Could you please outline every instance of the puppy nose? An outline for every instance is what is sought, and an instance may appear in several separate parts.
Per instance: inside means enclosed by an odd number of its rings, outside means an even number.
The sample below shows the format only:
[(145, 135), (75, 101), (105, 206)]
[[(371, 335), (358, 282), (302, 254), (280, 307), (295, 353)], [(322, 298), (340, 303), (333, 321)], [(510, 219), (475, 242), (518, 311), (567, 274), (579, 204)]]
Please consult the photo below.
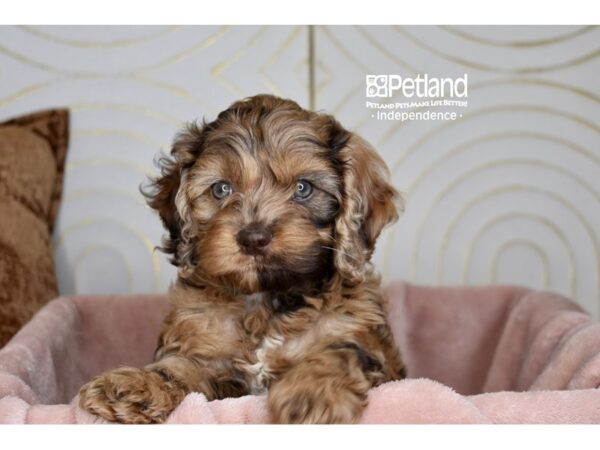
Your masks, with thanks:
[(242, 251), (247, 254), (259, 254), (263, 252), (265, 247), (270, 243), (272, 236), (271, 232), (266, 228), (259, 224), (250, 224), (238, 232), (236, 239)]

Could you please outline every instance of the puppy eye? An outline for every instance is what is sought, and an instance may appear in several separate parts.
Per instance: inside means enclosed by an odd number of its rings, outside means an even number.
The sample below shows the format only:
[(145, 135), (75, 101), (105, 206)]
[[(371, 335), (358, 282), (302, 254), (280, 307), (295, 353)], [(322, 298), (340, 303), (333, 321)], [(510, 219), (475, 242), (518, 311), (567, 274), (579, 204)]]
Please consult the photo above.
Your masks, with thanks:
[(313, 190), (313, 186), (308, 182), (304, 180), (299, 180), (301, 181), (298, 181), (296, 186), (296, 190), (294, 194), (294, 199), (299, 200), (304, 200), (306, 199), (312, 194)]
[(227, 182), (221, 181), (212, 185), (212, 193), (215, 198), (220, 200), (228, 196), (232, 193), (232, 188)]

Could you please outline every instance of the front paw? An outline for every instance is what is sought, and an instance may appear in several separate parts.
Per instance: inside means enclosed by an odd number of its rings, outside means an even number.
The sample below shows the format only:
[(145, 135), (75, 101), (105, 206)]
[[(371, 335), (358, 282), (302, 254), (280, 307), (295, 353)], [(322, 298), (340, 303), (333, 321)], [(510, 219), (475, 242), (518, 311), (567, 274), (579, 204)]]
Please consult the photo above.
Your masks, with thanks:
[(126, 367), (107, 372), (94, 378), (80, 389), (80, 406), (93, 414), (98, 415), (110, 421), (135, 424), (160, 423), (164, 422), (170, 412), (183, 400), (184, 394), (182, 390), (165, 381), (158, 373), (141, 369)]
[(347, 380), (337, 378), (330, 380), (321, 380), (321, 384), (314, 383), (308, 378), (303, 381), (299, 380), (295, 383), (282, 380), (272, 385), (269, 391), (269, 407), (271, 416), (274, 423), (287, 424), (349, 424), (358, 422), (366, 405), (366, 390), (364, 385), (357, 389), (348, 386)]

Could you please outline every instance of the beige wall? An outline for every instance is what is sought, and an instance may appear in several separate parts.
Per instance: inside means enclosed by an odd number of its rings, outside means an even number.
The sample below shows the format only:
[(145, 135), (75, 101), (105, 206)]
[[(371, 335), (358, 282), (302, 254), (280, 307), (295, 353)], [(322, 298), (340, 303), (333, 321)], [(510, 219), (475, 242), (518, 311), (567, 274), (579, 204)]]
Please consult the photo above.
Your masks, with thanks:
[[(65, 186), (65, 198), (54, 241), (61, 292), (113, 292), (165, 290), (174, 273), (162, 255), (151, 250), (163, 233), (157, 220), (144, 205), (137, 189), (145, 174), (153, 172), (152, 158), (159, 149), (167, 150), (174, 131), (184, 121), (205, 116), (208, 120), (238, 97), (267, 91), (293, 98), (303, 105), (333, 112), (345, 124), (370, 140), (391, 166), (394, 184), (407, 195), (407, 211), (399, 223), (383, 235), (375, 259), (386, 280), (400, 278), (425, 283), (515, 283), (556, 290), (572, 296), (597, 315), (600, 291), (600, 29), (593, 27), (352, 27), (0, 27), (0, 118), (49, 106), (67, 105), (73, 109), (73, 137)], [(406, 76), (425, 72), (437, 76), (469, 75), (469, 104), (462, 119), (454, 122), (378, 122), (365, 107), (365, 73), (392, 73)]]

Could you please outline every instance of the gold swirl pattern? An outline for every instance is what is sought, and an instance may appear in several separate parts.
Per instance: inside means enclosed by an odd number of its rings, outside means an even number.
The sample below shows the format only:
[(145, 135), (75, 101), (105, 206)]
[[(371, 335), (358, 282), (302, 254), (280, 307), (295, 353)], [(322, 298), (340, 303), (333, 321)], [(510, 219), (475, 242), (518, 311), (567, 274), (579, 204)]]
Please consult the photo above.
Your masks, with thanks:
[[(558, 82), (552, 80), (517, 78), (511, 78), (509, 79), (500, 79), (477, 82), (469, 86), (471, 92), (482, 89), (506, 86), (517, 86), (521, 85), (530, 86), (534, 88), (544, 87), (551, 88), (573, 94), (600, 104), (600, 96), (581, 88)], [(385, 146), (388, 142), (406, 123), (400, 122), (395, 124), (377, 140), (377, 146)], [(451, 122), (435, 130), (430, 131), (430, 134), (425, 135), (422, 140), (427, 140), (435, 134), (451, 125)], [(491, 113), (492, 111), (488, 109), (483, 114)], [(464, 115), (461, 121), (465, 119)]]
[(42, 30), (34, 26), (20, 25), (19, 28), (26, 32), (34, 35), (48, 41), (60, 44), (88, 49), (103, 48), (111, 48), (129, 46), (147, 42), (164, 36), (165, 35), (175, 33), (181, 30), (183, 26), (168, 26), (159, 31), (146, 35), (108, 41), (88, 40), (82, 40), (65, 38)]
[[(577, 298), (577, 291), (575, 271), (575, 262), (576, 258), (574, 250), (568, 241), (565, 233), (552, 221), (540, 215), (529, 212), (509, 212), (494, 217), (483, 224), (469, 242), (464, 254), (464, 262), (463, 283), (469, 283), (468, 270), (471, 265), (471, 261), (476, 243), (479, 242), (483, 235), (500, 223), (515, 219), (527, 220), (538, 224), (546, 228), (559, 240), (567, 255), (567, 275), (570, 295), (574, 298)], [(490, 273), (496, 273), (497, 269), (497, 258), (499, 251), (498, 249), (492, 259), (492, 263), (490, 269)], [(440, 269), (438, 272), (438, 280), (442, 280), (443, 276)], [(441, 267), (441, 262), (444, 256), (442, 254), (438, 267)], [(445, 253), (446, 246), (442, 249)]]
[[(127, 271), (127, 286), (118, 284), (123, 290), (165, 291), (174, 272), (164, 256), (153, 249), (160, 243), (163, 230), (157, 217), (149, 224), (150, 213), (137, 187), (158, 172), (151, 162), (158, 150), (166, 151), (173, 136), (183, 123), (215, 115), (237, 97), (263, 92), (272, 92), (307, 103), (309, 96), (306, 76), (299, 76), (298, 70), (308, 71), (312, 64), (303, 37), (308, 35), (308, 26), (247, 26), (191, 27), (177, 26), (147, 29), (121, 27), (114, 33), (108, 28), (80, 26), (76, 31), (58, 27), (17, 26), (0, 28), (0, 54), (4, 83), (0, 101), (1, 115), (7, 118), (33, 109), (69, 105), (72, 115), (72, 138), (67, 161), (63, 200), (53, 242), (55, 253), (62, 263), (56, 269), (66, 293), (112, 291), (111, 286), (87, 286), (95, 279), (87, 273), (99, 257), (120, 257), (119, 265)], [(119, 246), (112, 245), (108, 233), (119, 233)], [(82, 63), (87, 57), (93, 63), (88, 66)], [(10, 80), (19, 80), (11, 90)], [(257, 80), (251, 86), (247, 79)]]
[[(598, 237), (591, 223), (584, 215), (571, 201), (556, 193), (549, 190), (530, 185), (508, 184), (504, 186), (485, 191), (476, 196), (465, 203), (449, 222), (443, 234), (442, 243), (437, 256), (438, 280), (443, 279), (442, 267), (441, 263), (444, 259), (446, 251), (448, 247), (450, 238), (462, 217), (464, 217), (467, 212), (478, 204), (496, 196), (511, 192), (515, 192), (519, 193), (523, 192), (534, 193), (546, 198), (553, 200), (576, 218), (585, 231), (591, 242), (591, 247), (594, 253), (595, 261), (595, 268), (586, 267), (588, 274), (593, 274), (595, 281), (595, 290), (596, 308), (593, 312), (597, 314), (600, 305), (597, 301), (600, 290), (600, 247)], [(474, 241), (480, 237), (487, 228), (501, 220), (499, 217), (484, 226), (483, 231), (478, 232), (469, 243), (465, 252), (463, 264), (463, 273), (466, 273), (466, 264), (469, 263), (474, 245)], [(571, 290), (574, 291), (574, 282), (572, 277), (570, 280)], [(579, 299), (582, 301), (588, 299)]]
[[(374, 260), (387, 281), (402, 276), (417, 282), (479, 283), (492, 280), (501, 271), (504, 280), (513, 272), (510, 259), (519, 254), (513, 247), (521, 247), (540, 261), (540, 273), (543, 284), (572, 296), (594, 315), (599, 315), (600, 295), (600, 266), (596, 230), (600, 229), (600, 217), (581, 203), (599, 205), (600, 181), (591, 174), (600, 163), (599, 143), (600, 135), (600, 86), (591, 82), (598, 63), (599, 47), (591, 42), (599, 27), (579, 27), (553, 27), (555, 36), (540, 27), (519, 27), (516, 33), (505, 33), (506, 39), (498, 32), (474, 34), (469, 28), (441, 27), (430, 35), (440, 39), (446, 32), (457, 46), (452, 52), (466, 61), (458, 60), (445, 52), (443, 43), (427, 39), (426, 26), (416, 32), (392, 27), (316, 27), (315, 59), (328, 67), (332, 79), (316, 92), (317, 106), (328, 108), (372, 142), (385, 158), (397, 188), (407, 194), (407, 211), (399, 223), (383, 234)], [(442, 123), (376, 122), (364, 105), (364, 83), (365, 73), (388, 73), (409, 74), (411, 70), (441, 75), (469, 72), (469, 106), (459, 121)], [(458, 212), (458, 220), (466, 220), (463, 206), (476, 194), (490, 190), (482, 171), (493, 171), (495, 183), (518, 167), (518, 174), (531, 173), (533, 186), (521, 179), (520, 190), (514, 188), (514, 177), (507, 177), (505, 186), (499, 186), (530, 200), (532, 195), (543, 196), (546, 200), (535, 213), (507, 204), (499, 193), (470, 215), (501, 205), (495, 217), (484, 217), (484, 229), (472, 229), (476, 224), (461, 222), (461, 233), (454, 232), (450, 222)], [(491, 242), (486, 231), (504, 221), (519, 218), (529, 227), (539, 227), (543, 237), (517, 234), (507, 241)], [(490, 47), (484, 59), (475, 59), (468, 50), (476, 45)], [(441, 260), (454, 274), (462, 266), (464, 275), (459, 279), (445, 279)], [(511, 61), (510, 55), (525, 54), (543, 48), (529, 64), (520, 56)], [(465, 269), (477, 263), (477, 279), (470, 279)], [(579, 234), (562, 225), (568, 217)], [(554, 180), (559, 186), (544, 186), (545, 180)], [(486, 247), (474, 247), (483, 236)], [(538, 278), (531, 280), (531, 287), (540, 287)], [(485, 261), (481, 250), (488, 249), (492, 248)], [(503, 236), (511, 236), (510, 229), (503, 228)], [(368, 100), (390, 102), (398, 98)], [(457, 259), (457, 252), (464, 248), (464, 254)], [(449, 243), (453, 253), (445, 254)], [(443, 193), (453, 191), (451, 199)], [(490, 279), (479, 279), (487, 273)], [(575, 51), (561, 51), (568, 47)]]
[(512, 40), (504, 41), (482, 37), (472, 33), (467, 32), (454, 26), (439, 26), (440, 29), (460, 37), (466, 40), (476, 42), (482, 44), (499, 47), (520, 48), (538, 47), (551, 45), (563, 42), (590, 32), (596, 28), (596, 26), (582, 26), (572, 30), (568, 31), (563, 34), (543, 39), (519, 40)]
[(116, 166), (125, 168), (138, 173), (144, 177), (153, 176), (157, 174), (156, 168), (143, 164), (139, 164), (117, 159), (103, 158), (98, 158), (94, 159), (89, 159), (73, 161), (66, 163), (66, 170), (67, 172), (90, 166)]
[(309, 25), (308, 30), (308, 58), (307, 60), (309, 71), (308, 77), (309, 81), (309, 108), (314, 110), (316, 107), (316, 64), (315, 41), (315, 25)]
[(210, 72), (213, 78), (220, 82), (232, 93), (237, 96), (244, 96), (243, 90), (238, 87), (233, 83), (224, 77), (224, 72), (244, 56), (263, 36), (267, 31), (269, 27), (263, 26), (237, 51), (223, 62), (221, 62), (213, 67)]
[(503, 74), (532, 74), (555, 71), (575, 66), (589, 62), (600, 56), (600, 47), (594, 50), (566, 61), (538, 66), (530, 66), (510, 68), (506, 68), (499, 66), (486, 65), (444, 52), (433, 46), (417, 38), (400, 26), (395, 26), (394, 30), (409, 41), (431, 54), (464, 67), (492, 73)]
[[(560, 137), (538, 132), (505, 132), (482, 136), (453, 147), (422, 170), (406, 190), (406, 196), (410, 199), (411, 194), (437, 167), (460, 154), (465, 152), (471, 148), (480, 146), (487, 142), (520, 138), (524, 138), (536, 140), (543, 142), (560, 144), (577, 154), (581, 155), (596, 164), (600, 164), (600, 156), (593, 152)], [(595, 189), (584, 180), (569, 173), (565, 168), (554, 165), (546, 161), (522, 158), (503, 161), (497, 161), (480, 166), (480, 169), (506, 164), (522, 163), (534, 166), (550, 168), (573, 179), (590, 192), (597, 196)], [(420, 241), (424, 225), (445, 194), (464, 178), (471, 175), (473, 171), (469, 172), (454, 180), (441, 191), (433, 200), (425, 217), (417, 226), (416, 235), (413, 239), (412, 263), (411, 276), (413, 280), (416, 276), (416, 247)], [(423, 138), (405, 152), (403, 156), (392, 167), (392, 173), (398, 172), (402, 162), (430, 137), (449, 126), (445, 125), (429, 132), (427, 138)], [(393, 245), (385, 245), (384, 250), (384, 272), (389, 277), (390, 269), (390, 261)], [(578, 123), (582, 123), (593, 130), (598, 131), (596, 126), (585, 121), (581, 122), (568, 114), (562, 116)], [(394, 227), (389, 234), (390, 243), (394, 241), (396, 229)], [(484, 113), (483, 111), (479, 111), (463, 118), (473, 117)], [(493, 111), (504, 110), (504, 108), (493, 108), (485, 113)], [(438, 275), (438, 283), (440, 279)]]
[(135, 194), (126, 190), (106, 188), (87, 188), (85, 189), (73, 190), (63, 197), (63, 202), (66, 203), (84, 198), (89, 196), (101, 194), (110, 197), (119, 197), (124, 198), (134, 203), (145, 206), (146, 204), (144, 199), (140, 193)]
[(270, 91), (277, 95), (282, 96), (283, 92), (277, 84), (277, 83), (272, 80), (268, 73), (269, 68), (273, 66), (276, 62), (299, 36), (303, 32), (303, 27), (299, 26), (296, 26), (289, 35), (277, 49), (259, 68), (259, 72), (264, 82), (270, 89)]
[[(541, 160), (525, 159), (512, 159), (508, 160), (493, 161), (474, 167), (444, 186), (440, 192), (433, 200), (427, 212), (424, 216), (419, 226), (413, 246), (412, 259), (413, 257), (413, 270), (416, 270), (416, 265), (418, 248), (418, 244), (422, 236), (422, 230), (438, 204), (453, 190), (459, 185), (472, 176), (490, 168), (496, 168), (505, 165), (513, 165), (517, 164), (526, 165), (530, 165), (533, 167), (544, 167), (555, 171), (569, 178), (575, 183), (583, 187), (587, 192), (593, 196), (600, 206), (600, 194), (587, 182), (559, 166)], [(450, 221), (448, 226), (443, 236), (442, 243), (440, 249), (440, 256), (437, 261), (437, 278), (439, 283), (442, 280), (441, 263), (452, 233), (460, 218), (464, 216), (473, 203), (467, 202), (464, 207), (454, 219)], [(563, 201), (569, 204), (568, 208), (575, 211), (578, 210), (568, 200)], [(536, 192), (541, 192), (532, 187), (527, 191)], [(600, 271), (600, 257), (598, 261)], [(587, 228), (592, 229), (590, 224)], [(579, 213), (578, 217), (582, 215)]]
[(146, 145), (151, 149), (163, 149), (169, 147), (169, 143), (156, 140), (148, 135), (129, 130), (110, 129), (100, 128), (93, 129), (77, 129), (72, 131), (72, 138), (109, 136), (115, 136), (139, 142)]
[(154, 285), (154, 290), (158, 291), (160, 288), (159, 282), (161, 275), (161, 266), (159, 257), (155, 250), (155, 246), (150, 238), (144, 233), (136, 227), (113, 218), (102, 218), (90, 217), (65, 227), (58, 233), (52, 244), (55, 252), (61, 247), (71, 234), (92, 225), (100, 225), (105, 224), (114, 225), (124, 230), (139, 240), (146, 249), (150, 258), (152, 266)]
[(142, 74), (151, 70), (162, 68), (178, 63), (200, 51), (204, 50), (217, 42), (228, 30), (228, 26), (222, 26), (217, 31), (182, 51), (176, 53), (162, 60), (132, 69), (126, 70), (118, 70), (117, 72), (109, 71), (102, 72), (75, 70), (59, 67), (52, 64), (37, 60), (21, 53), (0, 43), (0, 52), (26, 65), (47, 71), (58, 75), (87, 78), (99, 77), (122, 74), (129, 75)]
[(109, 250), (120, 255), (125, 266), (127, 283), (127, 293), (133, 293), (133, 266), (130, 260), (116, 249), (110, 246), (106, 245), (93, 244), (85, 247), (79, 252), (75, 258), (73, 281), (72, 291), (76, 294), (84, 293), (87, 291), (79, 287), (79, 277), (80, 269), (85, 259), (92, 255), (95, 252), (102, 250)]
[(145, 106), (133, 104), (112, 102), (92, 102), (88, 103), (78, 103), (72, 104), (70, 108), (72, 112), (106, 109), (107, 110), (120, 110), (135, 114), (139, 114), (163, 123), (168, 126), (177, 128), (181, 126), (182, 122), (177, 118), (169, 114), (162, 111), (152, 109)]
[(542, 263), (542, 287), (547, 290), (549, 286), (549, 259), (544, 250), (543, 247), (532, 241), (524, 239), (510, 239), (502, 244), (494, 253), (491, 258), (490, 267), (491, 265), (491, 271), (490, 278), (492, 283), (497, 283), (498, 261), (502, 254), (511, 247), (520, 246), (530, 248), (538, 257)]
[(596, 132), (600, 133), (600, 126), (589, 120), (584, 117), (568, 112), (553, 108), (535, 105), (513, 104), (487, 107), (471, 113), (464, 114), (461, 120), (456, 122), (449, 122), (431, 130), (422, 137), (414, 144), (406, 149), (405, 151), (401, 152), (399, 158), (394, 161), (391, 167), (391, 171), (394, 172), (404, 163), (406, 159), (428, 140), (435, 135), (459, 122), (463, 123), (472, 119), (501, 112), (530, 112), (567, 119), (574, 122), (582, 125)]
[[(424, 168), (410, 185), (407, 190), (407, 194), (410, 195), (424, 179), (443, 164), (448, 161), (450, 157), (455, 157), (466, 152), (470, 149), (479, 145), (495, 141), (509, 140), (522, 138), (523, 139), (539, 140), (543, 142), (560, 144), (572, 151), (595, 163), (600, 165), (600, 156), (591, 151), (576, 144), (556, 136), (544, 133), (525, 131), (527, 132), (503, 132), (480, 136), (474, 139), (465, 142), (450, 149), (441, 157), (435, 160)], [(534, 160), (520, 159), (514, 161), (520, 161), (546, 167), (551, 167), (562, 173), (570, 175), (566, 170), (561, 167), (555, 166), (540, 160)], [(580, 182), (585, 183), (583, 180), (577, 179)], [(589, 189), (593, 192), (593, 187)]]
[[(167, 150), (174, 131), (184, 122), (214, 115), (235, 98), (261, 92), (271, 92), (295, 99), (315, 109), (324, 108), (375, 144), (390, 167), (395, 185), (408, 194), (406, 217), (382, 236), (375, 261), (388, 280), (402, 275), (417, 281), (479, 283), (512, 277), (512, 259), (524, 253), (536, 261), (531, 273), (539, 267), (540, 278), (531, 279), (531, 287), (561, 288), (597, 316), (600, 305), (600, 217), (590, 205), (600, 205), (600, 180), (592, 176), (600, 163), (600, 85), (595, 83), (600, 45), (593, 42), (600, 29), (596, 26), (558, 27), (508, 27), (504, 37), (498, 30), (449, 26), (413, 28), (379, 26), (191, 27), (176, 26), (124, 32), (98, 38), (98, 28), (67, 33), (43, 27), (20, 26), (0, 28), (0, 55), (5, 83), (0, 99), (1, 116), (9, 117), (59, 100), (72, 108), (74, 138), (67, 163), (64, 199), (53, 245), (61, 258), (72, 258), (64, 267), (56, 267), (67, 289), (85, 292), (94, 258), (118, 255), (127, 279), (126, 289), (166, 290), (170, 274), (166, 260), (152, 249), (161, 241), (158, 223), (148, 225), (148, 211), (136, 187), (158, 171), (152, 165), (152, 155), (159, 149)], [(459, 121), (446, 123), (376, 122), (364, 105), (364, 76), (369, 73), (381, 73), (450, 75), (469, 72), (469, 106)], [(120, 65), (83, 64), (68, 59), (76, 55), (113, 58), (127, 54)], [(119, 242), (131, 235), (131, 247), (113, 247), (104, 232), (118, 233)], [(540, 201), (536, 208), (507, 204), (507, 196)], [(108, 210), (112, 198), (115, 210), (128, 210), (123, 218)], [(402, 100), (399, 92), (390, 99), (371, 99), (380, 103)], [(526, 225), (511, 233), (509, 226), (516, 223)], [(493, 186), (482, 174), (495, 174)], [(6, 80), (19, 80), (12, 89)], [(465, 221), (475, 216), (478, 223)]]

